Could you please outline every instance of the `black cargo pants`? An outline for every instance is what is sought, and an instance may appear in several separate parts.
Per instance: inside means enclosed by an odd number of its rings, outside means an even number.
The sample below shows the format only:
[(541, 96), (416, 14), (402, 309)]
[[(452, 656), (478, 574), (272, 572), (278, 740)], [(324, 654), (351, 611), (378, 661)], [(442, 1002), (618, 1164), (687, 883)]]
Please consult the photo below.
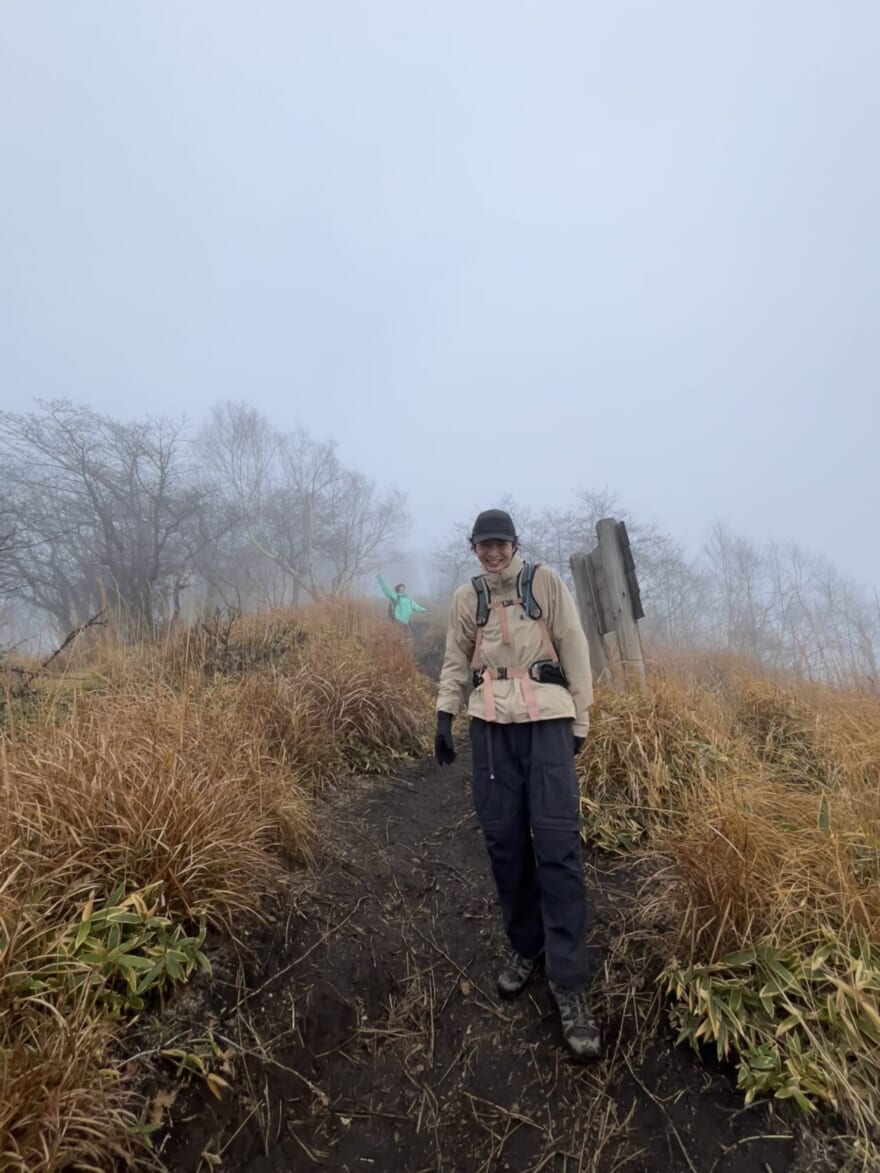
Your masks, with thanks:
[(562, 987), (576, 988), (586, 984), (587, 907), (583, 880), (578, 783), (574, 765), (572, 724), (571, 720), (550, 720), (517, 724), (494, 724), (473, 718), (470, 728), (473, 757), (473, 792), (476, 811), (483, 830), (508, 938), (513, 948), (528, 958), (544, 953), (548, 978)]

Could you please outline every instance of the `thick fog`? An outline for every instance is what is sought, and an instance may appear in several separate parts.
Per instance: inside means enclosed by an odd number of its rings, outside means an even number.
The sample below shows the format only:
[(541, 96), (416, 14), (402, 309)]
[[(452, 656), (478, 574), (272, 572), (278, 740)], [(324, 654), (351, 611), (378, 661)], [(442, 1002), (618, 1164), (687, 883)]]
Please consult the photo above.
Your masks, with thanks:
[(768, 540), (795, 541), (870, 590), (880, 579), (876, 526), (880, 273), (878, 124), (880, 8), (866, 2), (604, 4), (191, 2), (157, 5), (7, 1), (0, 20), (0, 406), (19, 417), (58, 397), (122, 420), (188, 415), (196, 434), (217, 402), (246, 402), (281, 431), (337, 441), (340, 463), (405, 496), (410, 528), (394, 537), (424, 592), (437, 582), (432, 557), (455, 526), (508, 495), (530, 513), (578, 511), (578, 492), (611, 493), (636, 521), (674, 536), (687, 559), (699, 555), (718, 520), (765, 551)]

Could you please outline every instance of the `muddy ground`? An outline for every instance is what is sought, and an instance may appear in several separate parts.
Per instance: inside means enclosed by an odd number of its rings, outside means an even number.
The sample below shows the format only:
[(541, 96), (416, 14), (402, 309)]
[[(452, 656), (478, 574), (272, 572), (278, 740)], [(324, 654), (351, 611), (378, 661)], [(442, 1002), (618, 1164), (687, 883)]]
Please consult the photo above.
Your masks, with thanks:
[(214, 1168), (261, 1173), (320, 1170), (426, 1173), (633, 1171), (676, 1173), (778, 1173), (829, 1168), (791, 1114), (779, 1115), (765, 1103), (745, 1110), (728, 1071), (701, 1062), (675, 1044), (652, 984), (658, 967), (639, 913), (660, 881), (631, 864), (588, 852), (585, 869), (597, 923), (592, 944), (595, 998), (606, 1038), (606, 1059), (585, 1069), (568, 1061), (560, 1045), (560, 1031), (543, 982), (512, 1004), (499, 1002), (494, 992), (495, 959), (502, 945), (494, 894), (470, 796), (465, 754), (451, 770), (426, 764), (392, 780), (370, 781), (328, 803), (325, 825), (329, 849), (308, 884), (289, 896), (267, 925), (249, 935), (247, 955), (216, 954), (213, 980), (191, 990), (163, 1021), (163, 1045), (192, 1050), (229, 1085), (217, 1099), (199, 1077), (175, 1093), (171, 1061), (159, 1058), (153, 1116), (166, 1124), (155, 1140), (165, 1167), (183, 1173)]

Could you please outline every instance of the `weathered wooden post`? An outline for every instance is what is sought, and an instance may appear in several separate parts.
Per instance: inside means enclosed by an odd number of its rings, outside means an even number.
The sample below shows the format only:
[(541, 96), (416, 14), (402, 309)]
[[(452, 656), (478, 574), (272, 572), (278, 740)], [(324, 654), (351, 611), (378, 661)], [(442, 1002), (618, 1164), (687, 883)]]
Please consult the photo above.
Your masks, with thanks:
[(583, 554), (575, 554), (569, 559), (581, 621), (587, 635), (593, 676), (599, 682), (611, 676), (606, 650), (600, 602), (597, 596), (588, 556)]
[(626, 683), (640, 685), (645, 679), (646, 673), (637, 621), (643, 614), (625, 525), (612, 519), (602, 519), (597, 523), (598, 549), (604, 575), (605, 597), (602, 601), (606, 626), (615, 630)]

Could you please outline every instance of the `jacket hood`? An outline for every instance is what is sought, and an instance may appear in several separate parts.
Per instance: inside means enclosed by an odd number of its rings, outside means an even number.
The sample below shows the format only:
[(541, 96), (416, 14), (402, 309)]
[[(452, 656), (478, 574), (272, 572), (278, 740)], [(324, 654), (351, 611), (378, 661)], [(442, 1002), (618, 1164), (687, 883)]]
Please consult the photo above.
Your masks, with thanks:
[(524, 560), (516, 553), (508, 566), (500, 572), (484, 574), (490, 590), (498, 590), (515, 586), (517, 578), (524, 565)]

